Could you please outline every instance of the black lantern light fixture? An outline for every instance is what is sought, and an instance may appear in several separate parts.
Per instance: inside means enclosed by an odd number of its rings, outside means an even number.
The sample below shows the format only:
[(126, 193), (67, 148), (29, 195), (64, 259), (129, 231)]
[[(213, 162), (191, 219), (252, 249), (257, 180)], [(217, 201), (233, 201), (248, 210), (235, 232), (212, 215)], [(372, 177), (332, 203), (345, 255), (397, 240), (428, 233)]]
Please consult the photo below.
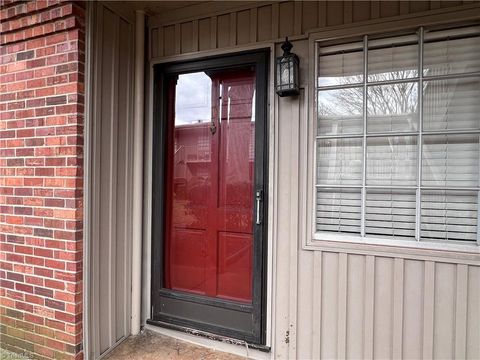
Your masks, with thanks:
[(298, 95), (300, 91), (299, 86), (299, 59), (297, 55), (291, 52), (293, 45), (289, 42), (287, 37), (281, 47), (284, 52), (282, 56), (276, 58), (276, 93), (281, 97)]

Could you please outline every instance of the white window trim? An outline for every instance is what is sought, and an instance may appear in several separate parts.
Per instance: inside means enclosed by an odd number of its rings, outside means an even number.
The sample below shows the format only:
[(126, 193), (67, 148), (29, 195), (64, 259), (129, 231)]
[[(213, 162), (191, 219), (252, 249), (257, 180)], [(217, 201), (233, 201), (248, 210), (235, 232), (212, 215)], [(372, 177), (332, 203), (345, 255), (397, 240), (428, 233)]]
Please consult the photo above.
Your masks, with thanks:
[[(383, 253), (390, 256), (405, 256), (421, 259), (435, 259), (452, 262), (469, 261), (476, 265), (480, 264), (480, 245), (479, 241), (470, 243), (450, 241), (421, 241), (386, 238), (350, 236), (346, 234), (326, 233), (320, 233), (316, 232), (315, 212), (316, 174), (314, 170), (316, 165), (316, 114), (317, 110), (316, 91), (318, 43), (330, 40), (338, 40), (360, 35), (371, 35), (385, 33), (385, 25), (380, 19), (353, 27), (345, 27), (309, 34), (309, 65), (308, 82), (312, 87), (308, 100), (308, 118), (307, 123), (302, 130), (302, 138), (307, 140), (304, 172), (305, 180), (302, 184), (306, 187), (301, 192), (306, 203), (304, 210), (306, 227), (302, 230), (300, 234), (305, 240), (301, 247), (306, 250), (341, 251), (352, 253), (377, 255)], [(408, 30), (414, 31), (421, 27), (436, 24), (445, 24), (458, 22), (467, 18), (465, 13), (452, 14), (444, 13), (428, 21), (421, 17), (409, 19), (400, 18), (396, 21), (391, 21), (388, 26), (389, 32)], [(477, 22), (479, 17), (473, 17)]]

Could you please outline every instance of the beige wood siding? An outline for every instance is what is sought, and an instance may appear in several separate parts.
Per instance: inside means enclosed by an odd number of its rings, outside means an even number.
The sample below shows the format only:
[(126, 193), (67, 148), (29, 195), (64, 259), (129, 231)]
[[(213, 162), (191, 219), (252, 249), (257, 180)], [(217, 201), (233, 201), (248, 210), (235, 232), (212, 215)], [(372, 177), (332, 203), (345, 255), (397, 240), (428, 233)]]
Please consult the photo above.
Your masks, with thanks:
[[(302, 358), (406, 358), (410, 359), (429, 358), (459, 358), (478, 359), (480, 355), (479, 335), (480, 315), (480, 270), (478, 266), (375, 256), (367, 256), (330, 252), (303, 252), (299, 257), (304, 259), (301, 272), (308, 278), (302, 281), (311, 282), (317, 297), (306, 299), (312, 293), (298, 290), (298, 300), (310, 306), (298, 306), (298, 320), (297, 357)], [(310, 334), (318, 335), (313, 339)]]
[(93, 167), (90, 180), (92, 186), (90, 216), (91, 226), (90, 243), (89, 295), (89, 358), (96, 358), (130, 333), (131, 293), (131, 239), (132, 136), (133, 32), (133, 25), (131, 21), (121, 16), (111, 9), (99, 3), (94, 6), (94, 32), (92, 40), (93, 49), (92, 60), (94, 67), (92, 74), (93, 89), (91, 95), (91, 154)]
[[(438, 16), (446, 6), (451, 8), (440, 17), (446, 21), (480, 13), (480, 4), (472, 5), (467, 2), (412, 1), (408, 2), (333, 1), (329, 2), (298, 2), (260, 3), (232, 11), (216, 12), (180, 19), (150, 19), (150, 56), (153, 63), (168, 56), (168, 61), (188, 58), (189, 54), (217, 54), (225, 50), (238, 51), (247, 49), (244, 45), (261, 43), (268, 47), (275, 42), (274, 57), (282, 53), (279, 44), (283, 36), (292, 36), (295, 53), (300, 56), (302, 94), (297, 98), (280, 98), (272, 95), (269, 111), (272, 116), (270, 149), (271, 184), (270, 215), (272, 243), (269, 253), (272, 258), (271, 334), (272, 357), (280, 359), (356, 358), (404, 358), (408, 359), (431, 358), (480, 358), (480, 252), (456, 258), (446, 252), (411, 249), (397, 253), (394, 248), (384, 247), (383, 251), (367, 249), (350, 250), (332, 245), (328, 250), (305, 248), (305, 240), (309, 235), (306, 225), (306, 191), (308, 159), (308, 128), (312, 77), (310, 73), (309, 42), (305, 34), (312, 29), (321, 29), (327, 37), (337, 31), (343, 34), (348, 27), (364, 25), (359, 31), (366, 31), (373, 20), (384, 18), (400, 19), (396, 27), (422, 25), (430, 15)], [(386, 32), (391, 31), (390, 21), (376, 24)]]
[[(300, 2), (282, 1), (275, 3), (259, 2), (255, 5), (245, 6), (233, 11), (215, 13), (210, 16), (191, 17), (180, 20), (169, 21), (162, 18), (162, 24), (156, 24), (155, 20), (151, 21), (150, 32), (151, 45), (150, 50), (150, 58), (157, 58), (170, 55), (191, 53), (200, 50), (209, 50), (278, 39), (287, 36), (293, 36), (305, 34), (314, 29), (320, 29), (382, 18), (406, 15), (449, 7), (456, 7), (472, 2), (468, 1), (336, 1), (308, 1)], [(185, 14), (189, 14), (188, 9)]]

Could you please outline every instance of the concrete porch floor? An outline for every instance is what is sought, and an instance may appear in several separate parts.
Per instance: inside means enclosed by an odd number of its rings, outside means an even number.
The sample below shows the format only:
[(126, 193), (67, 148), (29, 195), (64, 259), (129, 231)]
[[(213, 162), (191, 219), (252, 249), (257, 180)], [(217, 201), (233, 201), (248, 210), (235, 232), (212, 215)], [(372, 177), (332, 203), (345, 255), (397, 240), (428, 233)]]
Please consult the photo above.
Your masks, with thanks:
[(147, 330), (143, 330), (142, 333), (136, 336), (131, 336), (111, 352), (105, 359), (114, 360), (152, 360), (164, 359), (208, 360), (239, 360), (247, 358), (214, 350), (170, 337)]

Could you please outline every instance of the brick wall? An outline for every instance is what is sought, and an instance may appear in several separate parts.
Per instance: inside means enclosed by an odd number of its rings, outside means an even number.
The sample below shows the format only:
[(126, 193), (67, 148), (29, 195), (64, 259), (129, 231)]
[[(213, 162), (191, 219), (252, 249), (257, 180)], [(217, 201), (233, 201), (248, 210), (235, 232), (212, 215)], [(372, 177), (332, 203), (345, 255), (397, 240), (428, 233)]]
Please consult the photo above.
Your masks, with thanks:
[(0, 152), (0, 347), (40, 358), (82, 358), (82, 234), (83, 168), (84, 56), (85, 40), (84, 28), (85, 10), (82, 3), (63, 2), (54, 0), (22, 2), (2, 0), (0, 16)]

